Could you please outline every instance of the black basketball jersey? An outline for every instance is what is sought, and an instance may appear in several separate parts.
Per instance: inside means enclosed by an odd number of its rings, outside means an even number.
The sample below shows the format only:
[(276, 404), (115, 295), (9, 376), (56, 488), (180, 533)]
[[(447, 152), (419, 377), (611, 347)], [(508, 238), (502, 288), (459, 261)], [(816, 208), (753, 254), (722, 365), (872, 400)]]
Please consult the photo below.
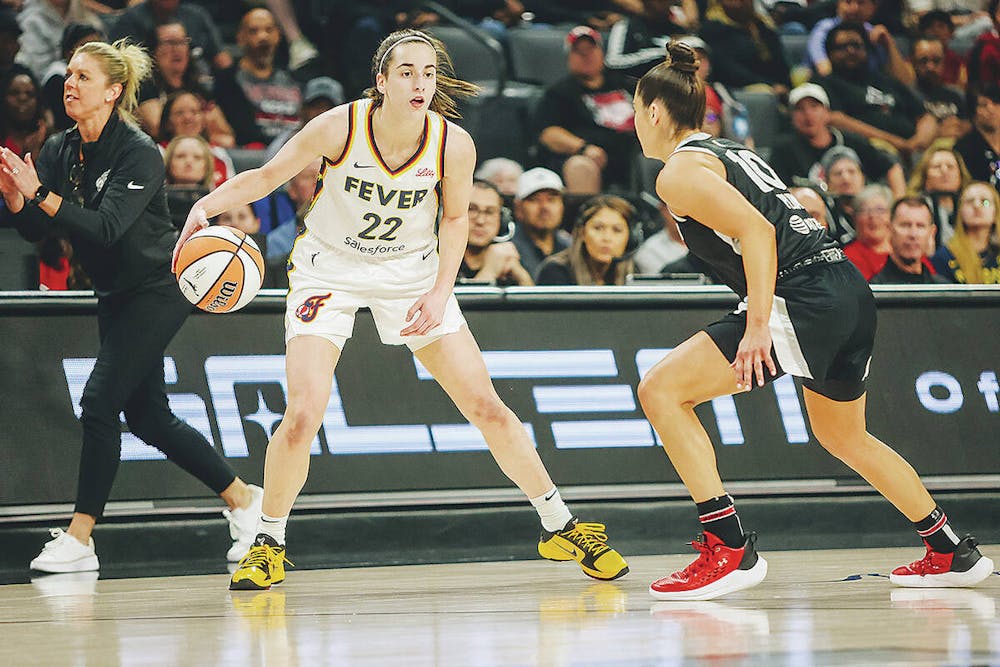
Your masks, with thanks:
[[(828, 235), (824, 227), (807, 212), (766, 162), (755, 153), (744, 146), (728, 139), (714, 138), (706, 133), (697, 133), (682, 141), (673, 152), (692, 151), (707, 153), (720, 159), (726, 168), (726, 180), (769, 221), (775, 226), (776, 236), (778, 275), (799, 262), (829, 249), (839, 248), (839, 244)], [(690, 217), (674, 216), (689, 250), (708, 264), (717, 277), (743, 298), (747, 295), (746, 281), (738, 239), (728, 237)]]

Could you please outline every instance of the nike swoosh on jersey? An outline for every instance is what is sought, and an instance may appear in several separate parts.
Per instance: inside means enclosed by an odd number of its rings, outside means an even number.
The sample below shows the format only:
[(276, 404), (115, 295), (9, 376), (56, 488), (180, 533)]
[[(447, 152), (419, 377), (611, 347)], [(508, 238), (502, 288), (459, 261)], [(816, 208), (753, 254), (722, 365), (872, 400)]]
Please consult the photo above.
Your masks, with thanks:
[(375, 165), (365, 165), (359, 164), (356, 160), (354, 163), (354, 168), (364, 169), (365, 168), (374, 168)]
[(144, 185), (141, 185), (137, 184), (133, 181), (129, 181), (129, 182), (126, 187), (131, 190), (140, 190), (144, 189)]
[(434, 249), (432, 249), (428, 251), (422, 256), (422, 260), (426, 260), (430, 255), (430, 254), (434, 252)]

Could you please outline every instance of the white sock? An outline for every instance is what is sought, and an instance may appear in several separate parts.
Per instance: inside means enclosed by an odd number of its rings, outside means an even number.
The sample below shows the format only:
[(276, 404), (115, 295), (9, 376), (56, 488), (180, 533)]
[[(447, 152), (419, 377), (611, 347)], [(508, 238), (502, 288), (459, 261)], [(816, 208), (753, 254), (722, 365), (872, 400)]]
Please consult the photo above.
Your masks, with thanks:
[(258, 521), (257, 533), (267, 535), (271, 537), (280, 545), (285, 545), (285, 533), (288, 516), (280, 517), (271, 517), (262, 513)]
[(540, 517), (543, 528), (547, 531), (554, 532), (562, 530), (573, 518), (568, 508), (562, 499), (556, 487), (552, 487), (551, 490), (540, 496), (529, 499)]

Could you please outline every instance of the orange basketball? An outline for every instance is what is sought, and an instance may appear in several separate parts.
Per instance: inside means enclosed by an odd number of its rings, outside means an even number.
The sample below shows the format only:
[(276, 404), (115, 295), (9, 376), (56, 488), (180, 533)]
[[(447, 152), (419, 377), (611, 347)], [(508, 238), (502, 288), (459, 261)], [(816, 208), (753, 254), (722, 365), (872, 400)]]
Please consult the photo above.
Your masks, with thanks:
[(240, 230), (226, 226), (210, 226), (196, 232), (182, 246), (176, 266), (176, 275), (181, 291), (188, 300), (202, 310), (213, 313), (223, 313), (238, 310), (250, 302), (260, 289), (264, 275), (264, 261), (261, 253), (253, 239)]

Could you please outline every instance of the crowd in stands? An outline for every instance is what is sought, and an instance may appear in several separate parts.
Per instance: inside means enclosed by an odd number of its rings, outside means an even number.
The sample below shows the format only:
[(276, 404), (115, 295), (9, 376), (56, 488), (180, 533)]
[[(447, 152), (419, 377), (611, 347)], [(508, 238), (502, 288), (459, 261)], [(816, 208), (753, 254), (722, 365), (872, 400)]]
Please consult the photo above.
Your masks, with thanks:
[[(753, 146), (805, 207), (843, 245), (850, 260), (874, 283), (1000, 283), (1000, 0), (438, 0), (365, 0), (352, 3), (276, 0), (223, 3), (196, 0), (0, 0), (0, 144), (20, 155), (37, 154), (46, 137), (71, 125), (61, 104), (66, 64), (80, 43), (127, 38), (146, 47), (156, 66), (140, 92), (137, 121), (163, 147), (170, 212), (179, 227), (194, 201), (244, 168), (260, 165), (310, 119), (359, 95), (371, 83), (368, 55), (386, 34), (401, 27), (426, 28), (446, 42), (464, 34), (479, 48), (499, 49), (505, 67), (496, 80), (478, 80), (483, 95), (462, 108), (463, 122), (477, 141), (480, 160), (470, 206), (470, 234), (459, 282), (503, 285), (626, 285), (631, 274), (651, 274), (670, 279), (708, 272), (687, 250), (673, 217), (654, 195), (659, 164), (641, 157), (634, 131), (633, 95), (636, 78), (661, 60), (669, 40), (682, 40), (699, 53), (707, 100), (703, 131)], [(284, 287), (283, 265), (308, 208), (320, 163), (309, 166), (281, 191), (220, 219), (258, 238), (271, 268), (267, 286)], [(50, 290), (88, 287), (66, 240), (53, 237), (36, 248), (39, 265), (35, 286)], [(527, 43), (558, 45), (528, 58), (532, 72), (516, 66), (515, 52)], [(517, 120), (498, 140), (490, 116), (507, 108)], [(462, 55), (453, 49), (459, 76), (463, 71)]]

